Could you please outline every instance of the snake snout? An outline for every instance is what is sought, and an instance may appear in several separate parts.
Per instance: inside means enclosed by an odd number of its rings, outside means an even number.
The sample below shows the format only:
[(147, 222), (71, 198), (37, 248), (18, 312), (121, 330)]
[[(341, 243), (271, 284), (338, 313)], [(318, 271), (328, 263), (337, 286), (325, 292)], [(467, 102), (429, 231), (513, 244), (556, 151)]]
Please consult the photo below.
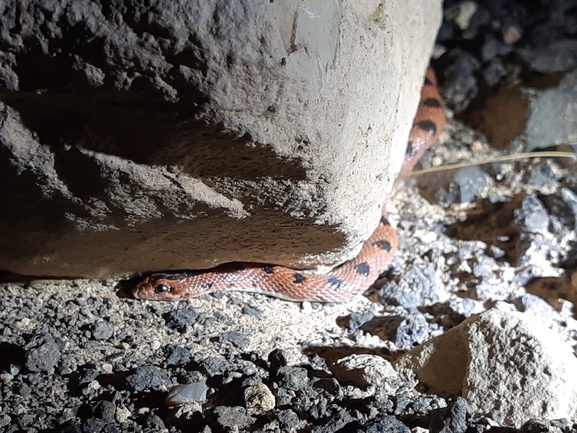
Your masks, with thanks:
[(132, 293), (135, 298), (138, 299), (147, 299), (147, 294), (153, 294), (154, 292), (154, 288), (150, 282), (146, 278), (145, 280), (141, 282), (132, 289)]

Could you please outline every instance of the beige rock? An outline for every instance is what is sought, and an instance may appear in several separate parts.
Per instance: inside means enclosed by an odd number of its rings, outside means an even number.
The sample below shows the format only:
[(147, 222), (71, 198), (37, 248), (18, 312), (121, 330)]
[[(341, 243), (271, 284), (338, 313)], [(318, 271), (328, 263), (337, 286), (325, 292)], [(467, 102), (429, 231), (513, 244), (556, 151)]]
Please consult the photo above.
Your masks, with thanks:
[(276, 402), (275, 398), (270, 389), (264, 383), (260, 383), (254, 386), (250, 386), (245, 389), (244, 394), (245, 406), (248, 414), (260, 414), (275, 408)]
[(332, 372), (339, 382), (365, 388), (369, 386), (379, 387), (384, 385), (388, 394), (393, 394), (396, 389), (404, 383), (389, 361), (386, 360), (379, 356), (366, 354), (360, 354), (356, 355), (351, 355), (336, 361), (330, 366)]
[[(11, 85), (16, 91), (5, 93), (0, 109), (0, 171), (3, 183), (0, 199), (7, 206), (0, 216), (0, 269), (27, 275), (105, 277), (130, 275), (135, 272), (212, 267), (220, 263), (240, 260), (308, 267), (337, 264), (355, 255), (377, 224), (381, 208), (402, 159), (441, 12), (441, 0), (352, 1), (290, 0), (283, 1), (229, 0), (174, 2), (165, 0), (146, 13), (150, 29), (137, 33), (126, 23), (108, 20), (97, 7), (62, 16), (62, 11), (31, 13), (33, 17), (44, 17), (50, 23), (30, 21), (13, 40), (34, 41), (34, 47), (14, 46), (13, 53), (45, 46), (47, 58), (57, 57), (49, 37), (67, 38), (68, 28), (84, 28), (86, 40), (99, 40), (104, 50), (86, 59), (84, 51), (65, 53), (77, 63), (55, 73), (14, 65)], [(18, 73), (25, 74), (27, 88), (18, 90)], [(57, 28), (50, 35), (36, 28)]]
[(395, 364), (396, 369), (411, 369), (428, 392), (447, 397), (463, 396), (476, 414), (481, 415), (493, 410), (500, 410), (508, 424), (518, 427), (531, 418), (544, 418), (549, 419), (564, 418), (575, 419), (577, 407), (577, 362), (569, 346), (561, 342), (556, 335), (536, 319), (530, 319), (523, 315), (492, 310), (473, 316), (445, 334), (417, 347), (399, 358)]

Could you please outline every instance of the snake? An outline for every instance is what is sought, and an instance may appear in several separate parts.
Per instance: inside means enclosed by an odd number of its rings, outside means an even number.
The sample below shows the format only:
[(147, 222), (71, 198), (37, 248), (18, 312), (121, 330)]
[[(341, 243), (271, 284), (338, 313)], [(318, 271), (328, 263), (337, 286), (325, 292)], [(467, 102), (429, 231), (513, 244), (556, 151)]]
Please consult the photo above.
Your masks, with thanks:
[[(384, 208), (377, 228), (365, 242), (357, 256), (324, 274), (320, 274), (306, 270), (299, 270), (277, 265), (242, 262), (226, 263), (211, 269), (155, 273), (146, 277), (134, 286), (132, 293), (135, 298), (145, 300), (172, 301), (182, 300), (220, 291), (238, 291), (259, 292), (291, 301), (334, 302), (345, 302), (366, 291), (389, 266), (397, 250), (398, 238), (387, 217), (387, 212)], [(419, 106), (409, 137), (407, 147), (399, 177), (408, 174), (425, 151), (436, 141), (446, 122), (442, 101), (438, 91), (436, 79), (433, 69), (429, 68), (426, 73)]]

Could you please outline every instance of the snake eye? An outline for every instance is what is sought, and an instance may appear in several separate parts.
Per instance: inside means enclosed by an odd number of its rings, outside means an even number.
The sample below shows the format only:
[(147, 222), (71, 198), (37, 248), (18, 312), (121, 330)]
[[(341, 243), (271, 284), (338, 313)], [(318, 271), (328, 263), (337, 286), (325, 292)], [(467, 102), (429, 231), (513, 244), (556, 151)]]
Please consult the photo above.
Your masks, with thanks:
[(158, 294), (162, 294), (167, 293), (171, 291), (171, 289), (168, 285), (160, 284), (155, 287), (155, 292)]

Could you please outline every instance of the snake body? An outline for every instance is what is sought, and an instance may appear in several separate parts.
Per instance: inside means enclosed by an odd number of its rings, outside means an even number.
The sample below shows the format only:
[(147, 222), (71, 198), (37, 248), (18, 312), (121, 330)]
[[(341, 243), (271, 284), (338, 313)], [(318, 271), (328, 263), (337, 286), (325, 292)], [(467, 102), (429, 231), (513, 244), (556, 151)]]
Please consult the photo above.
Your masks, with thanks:
[[(151, 274), (133, 288), (133, 294), (136, 298), (152, 300), (180, 300), (213, 292), (229, 290), (259, 292), (293, 301), (334, 302), (344, 302), (365, 291), (389, 265), (397, 249), (398, 242), (396, 233), (388, 221), (386, 211), (384, 208), (381, 219), (376, 230), (364, 244), (358, 256), (322, 275), (307, 271), (300, 271), (281, 266), (239, 262), (225, 264), (209, 270), (191, 271)], [(425, 150), (434, 143), (444, 126), (446, 121), (433, 70), (428, 69), (421, 95), (421, 102), (410, 135), (401, 174), (409, 173)]]

